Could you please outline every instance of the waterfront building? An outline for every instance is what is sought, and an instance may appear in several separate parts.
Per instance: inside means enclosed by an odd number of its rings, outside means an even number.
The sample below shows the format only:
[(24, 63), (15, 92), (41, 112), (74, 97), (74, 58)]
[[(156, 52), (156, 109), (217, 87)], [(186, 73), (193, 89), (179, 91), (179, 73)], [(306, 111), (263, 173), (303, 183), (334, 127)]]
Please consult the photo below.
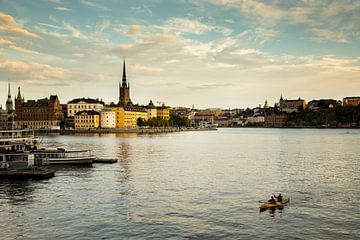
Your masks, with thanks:
[(333, 99), (321, 99), (319, 100), (313, 100), (309, 102), (308, 103), (308, 109), (310, 110), (317, 111), (325, 109), (333, 108), (336, 107), (341, 106), (341, 102)]
[(147, 119), (156, 118), (157, 116), (157, 109), (155, 105), (153, 103), (151, 99), (149, 103), (147, 106)]
[(103, 128), (115, 128), (116, 126), (116, 111), (112, 108), (103, 108), (101, 112), (100, 113), (100, 127)]
[(119, 100), (118, 104), (124, 106), (128, 105), (132, 105), (132, 103), (130, 97), (130, 84), (127, 80), (126, 77), (126, 73), (125, 60), (124, 58), (123, 65), (123, 71), (122, 80), (120, 84), (119, 82)]
[(104, 107), (104, 103), (102, 100), (89, 98), (78, 98), (72, 100), (67, 103), (67, 117), (69, 118), (74, 117), (77, 112), (86, 111), (95, 111), (100, 112)]
[(116, 128), (137, 128), (137, 120), (138, 118), (142, 118), (143, 120), (147, 120), (148, 112), (147, 114), (147, 109), (144, 108), (139, 106), (125, 106), (115, 105), (117, 106), (112, 106), (116, 113)]
[(170, 118), (170, 107), (163, 105), (161, 106), (157, 106), (156, 109), (157, 112), (156, 113), (157, 117), (161, 118), (165, 120), (169, 120)]
[(289, 113), (293, 112), (297, 112), (300, 110), (304, 110), (306, 107), (306, 102), (305, 100), (300, 98), (300, 96), (298, 99), (294, 100), (283, 99), (282, 95), (279, 101), (279, 105), (280, 111)]
[(247, 123), (249, 124), (260, 125), (265, 123), (265, 116), (261, 115), (253, 115), (255, 116), (251, 116), (247, 118)]
[(84, 110), (77, 112), (74, 117), (74, 121), (75, 129), (90, 129), (99, 128), (100, 124), (100, 113), (94, 110)]
[(60, 125), (64, 118), (60, 102), (58, 96), (52, 94), (49, 99), (45, 98), (37, 100), (29, 100), (25, 103), (24, 98), (21, 97), (20, 88), (19, 89), (18, 95), (15, 101), (16, 110), (15, 122), (18, 127), (34, 129), (60, 129)]
[(273, 114), (265, 116), (265, 122), (264, 122), (266, 127), (283, 127), (287, 120), (287, 116), (284, 114), (277, 114), (273, 113)]
[(0, 130), (4, 129), (8, 129), (8, 125), (9, 117), (8, 111), (4, 109), (3, 110), (1, 106), (0, 108)]
[(343, 106), (360, 106), (360, 97), (346, 97), (344, 98), (343, 99)]

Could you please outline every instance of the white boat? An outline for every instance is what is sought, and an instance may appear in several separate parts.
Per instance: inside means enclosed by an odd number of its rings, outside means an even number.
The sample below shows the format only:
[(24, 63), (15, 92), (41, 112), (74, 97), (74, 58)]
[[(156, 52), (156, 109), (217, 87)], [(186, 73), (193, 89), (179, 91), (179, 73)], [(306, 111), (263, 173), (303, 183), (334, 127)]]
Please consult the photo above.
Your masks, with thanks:
[(15, 170), (26, 169), (34, 166), (35, 162), (34, 155), (30, 153), (30, 146), (38, 140), (34, 136), (33, 132), (28, 130), (2, 130), (0, 133), (0, 171), (9, 170)]
[(70, 164), (83, 165), (91, 165), (92, 163), (96, 158), (89, 150), (66, 150), (62, 148), (52, 149), (48, 149), (43, 148), (39, 149), (33, 150), (30, 152), (33, 153), (36, 161), (40, 161), (43, 165), (66, 165)]

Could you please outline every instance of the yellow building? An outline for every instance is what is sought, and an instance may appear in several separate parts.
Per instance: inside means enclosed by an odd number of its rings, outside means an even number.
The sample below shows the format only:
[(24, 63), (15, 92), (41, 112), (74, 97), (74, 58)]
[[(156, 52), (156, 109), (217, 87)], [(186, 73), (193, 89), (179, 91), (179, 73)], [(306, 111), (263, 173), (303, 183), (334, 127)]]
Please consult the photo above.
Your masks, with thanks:
[(157, 112), (156, 116), (157, 114), (157, 117), (159, 117), (163, 119), (168, 120), (170, 119), (170, 108), (166, 106), (163, 105), (163, 106), (156, 107)]
[(75, 129), (88, 129), (99, 128), (100, 124), (100, 113), (96, 111), (92, 110), (85, 110), (83, 111), (77, 112), (74, 117), (74, 121)]
[(116, 107), (111, 107), (115, 110), (116, 114), (116, 128), (134, 128), (138, 127), (137, 124), (137, 119), (140, 118), (147, 120), (147, 110), (141, 107), (135, 106), (114, 106)]
[(347, 97), (343, 99), (343, 105), (346, 106), (360, 106), (360, 97)]

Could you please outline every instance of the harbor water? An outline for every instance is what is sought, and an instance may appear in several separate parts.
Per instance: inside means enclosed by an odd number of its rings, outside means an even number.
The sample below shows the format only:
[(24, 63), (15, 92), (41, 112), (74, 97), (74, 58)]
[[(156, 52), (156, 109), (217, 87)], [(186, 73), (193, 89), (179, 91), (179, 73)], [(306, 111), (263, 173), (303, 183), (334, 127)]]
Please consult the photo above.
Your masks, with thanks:
[[(360, 235), (360, 129), (282, 129), (242, 128), (238, 129), (220, 129), (216, 131), (186, 132), (142, 135), (132, 134), (107, 134), (46, 136), (41, 139), (45, 147), (63, 147), (67, 149), (91, 149), (98, 157), (119, 159), (117, 164), (95, 164), (91, 167), (57, 167), (56, 178), (39, 181), (0, 181), (0, 239), (142, 239), (146, 238), (235, 239), (358, 239)], [(273, 194), (280, 193), (290, 198), (290, 203), (281, 210), (259, 212), (259, 206)]]

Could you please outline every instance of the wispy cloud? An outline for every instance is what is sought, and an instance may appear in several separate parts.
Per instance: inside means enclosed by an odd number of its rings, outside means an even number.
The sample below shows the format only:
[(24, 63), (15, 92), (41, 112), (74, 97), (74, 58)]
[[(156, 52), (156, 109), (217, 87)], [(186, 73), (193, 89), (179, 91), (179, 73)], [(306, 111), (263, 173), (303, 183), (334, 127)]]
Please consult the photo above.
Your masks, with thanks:
[(9, 15), (2, 12), (0, 12), (0, 31), (11, 34), (24, 36), (27, 37), (37, 38), (40, 39), (40, 36), (36, 34), (29, 31), (18, 23), (17, 23), (13, 17)]
[(71, 9), (70, 8), (62, 7), (55, 7), (56, 10), (63, 11), (71, 11)]
[(137, 6), (129, 8), (131, 9), (131, 10), (137, 13), (144, 13), (149, 16), (152, 16), (153, 14), (152, 10), (146, 5), (140, 5), (142, 6)]
[(314, 35), (314, 40), (321, 42), (326, 41), (342, 43), (351, 43), (343, 33), (335, 31), (328, 30), (326, 29), (312, 28), (311, 31)]
[(206, 84), (195, 85), (191, 85), (187, 87), (194, 90), (203, 90), (211, 88), (228, 87), (234, 86), (234, 84), (228, 83), (204, 83)]
[[(111, 11), (112, 10), (100, 4), (93, 1), (83, 0), (80, 2), (87, 6), (97, 10), (107, 11)], [(102, 3), (104, 3), (103, 1)]]

